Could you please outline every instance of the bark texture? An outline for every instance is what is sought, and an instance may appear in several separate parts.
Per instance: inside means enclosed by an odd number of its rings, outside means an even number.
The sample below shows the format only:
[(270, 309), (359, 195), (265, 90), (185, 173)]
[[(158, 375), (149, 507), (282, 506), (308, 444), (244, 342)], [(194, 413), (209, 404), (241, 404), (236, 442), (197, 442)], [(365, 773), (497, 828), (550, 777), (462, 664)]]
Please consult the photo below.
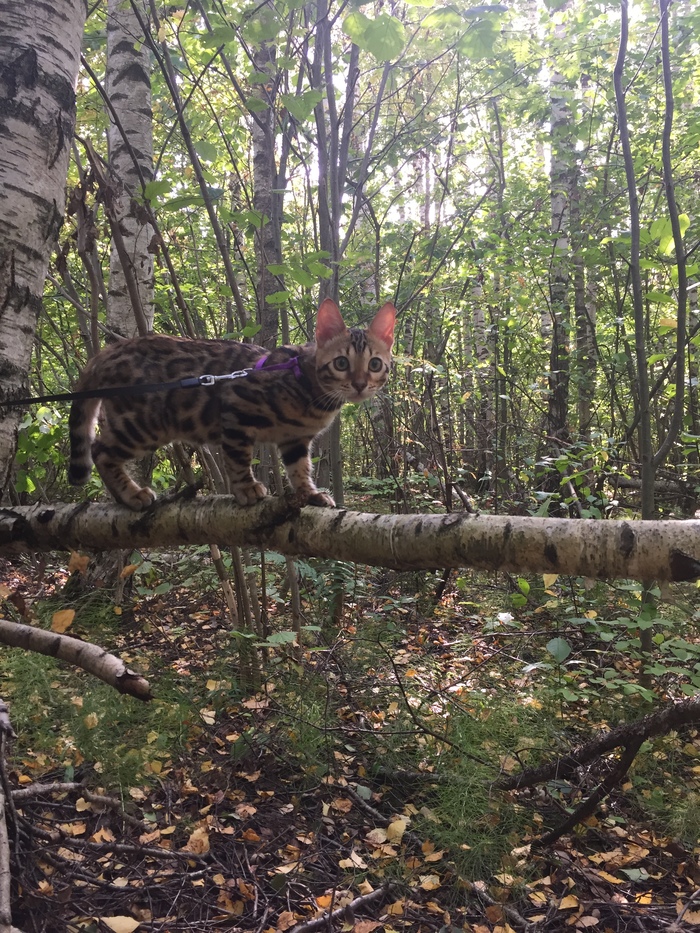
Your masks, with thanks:
[(602, 579), (627, 578), (640, 580), (679, 581), (700, 578), (700, 521), (596, 521), (472, 515), (461, 513), (442, 515), (383, 515), (308, 507), (298, 510), (292, 500), (268, 497), (256, 506), (241, 508), (231, 496), (211, 496), (193, 501), (163, 502), (139, 514), (111, 504), (45, 505), (0, 509), (0, 555), (42, 550), (132, 548), (211, 543), (264, 546), (292, 556), (301, 555), (336, 559), (402, 570), (461, 567), (496, 571), (572, 574)]
[[(139, 335), (131, 295), (137, 295), (147, 330), (151, 331), (153, 322), (153, 257), (149, 249), (154, 232), (136, 198), (153, 176), (153, 151), (150, 64), (150, 57), (140, 24), (130, 4), (117, 0), (108, 0), (106, 89), (113, 111), (112, 120), (108, 132), (109, 166), (113, 189), (111, 203), (113, 223), (116, 227), (110, 257), (108, 327), (125, 338)], [(129, 289), (128, 277), (133, 278)]]
[[(64, 215), (64, 192), (70, 145), (75, 123), (75, 86), (79, 65), (80, 46), (86, 14), (85, 0), (55, 0), (50, 4), (33, 0), (0, 0), (0, 213), (0, 399), (21, 397), (25, 392), (30, 357), (48, 264)], [(0, 493), (5, 486), (14, 455), (16, 428), (20, 410), (4, 413), (0, 407)]]
[(80, 667), (119, 691), (144, 701), (152, 699), (148, 681), (126, 667), (120, 659), (96, 645), (65, 635), (17, 623), (0, 618), (0, 643), (55, 657)]

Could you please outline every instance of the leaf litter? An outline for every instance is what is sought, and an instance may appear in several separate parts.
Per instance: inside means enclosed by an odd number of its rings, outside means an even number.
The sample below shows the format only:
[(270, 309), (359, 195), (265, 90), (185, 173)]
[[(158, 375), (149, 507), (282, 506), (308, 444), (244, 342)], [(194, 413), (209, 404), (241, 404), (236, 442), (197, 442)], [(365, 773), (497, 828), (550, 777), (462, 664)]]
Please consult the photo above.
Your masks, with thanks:
[[(82, 760), (77, 744), (61, 743), (61, 766), (48, 754), (27, 749), (12, 764), (13, 785), (26, 791), (41, 783), (43, 789), (16, 801), (20, 843), (14, 865), (14, 921), (31, 931), (154, 930), (231, 929), (262, 932), (327, 929), (330, 915), (335, 929), (357, 933), (453, 930), (493, 933), (521, 931), (661, 929), (680, 917), (680, 929), (700, 922), (693, 895), (700, 883), (699, 850), (656, 830), (620, 786), (586, 822), (545, 850), (533, 845), (554, 810), (570, 807), (578, 790), (568, 787), (569, 799), (550, 788), (505, 793), (500, 807), (518, 807), (527, 818), (499, 861), (484, 877), (466, 877), (458, 859), (471, 845), (449, 846), (430, 837), (446, 823), (432, 792), (443, 781), (438, 758), (427, 756), (415, 772), (386, 774), (366, 752), (381, 750), (381, 737), (419, 713), (425, 731), (414, 730), (405, 741), (435, 747), (451, 702), (470, 708), (472, 691), (485, 691), (473, 672), (489, 669), (505, 647), (493, 638), (481, 638), (480, 618), (442, 609), (429, 617), (406, 613), (406, 634), (360, 683), (352, 683), (334, 663), (338, 647), (358, 637), (358, 623), (348, 626), (333, 650), (305, 652), (305, 668), (334, 681), (334, 697), (327, 714), (321, 768), (302, 762), (284, 741), (286, 688), (270, 681), (259, 693), (222, 699), (229, 684), (211, 662), (231, 647), (218, 598), (174, 588), (121, 613), (113, 648), (137, 662), (167, 670), (193, 688), (191, 717), (179, 744), (172, 735), (146, 765), (141, 783), (116, 789), (97, 762)], [(669, 738), (688, 758), (682, 774), (667, 772), (690, 793), (698, 793), (697, 730)], [(2, 599), (18, 591), (30, 605), (37, 588), (30, 575), (4, 565)], [(494, 774), (520, 769), (528, 759), (528, 741), (518, 751), (499, 756)], [(404, 696), (383, 703), (386, 688), (399, 670)], [(515, 685), (528, 700), (526, 684), (510, 672), (492, 690)], [(578, 730), (600, 726), (581, 711)], [(488, 718), (488, 710), (476, 703), (473, 715)], [(155, 745), (163, 738), (153, 729), (148, 738)], [(79, 614), (68, 621), (75, 632)]]

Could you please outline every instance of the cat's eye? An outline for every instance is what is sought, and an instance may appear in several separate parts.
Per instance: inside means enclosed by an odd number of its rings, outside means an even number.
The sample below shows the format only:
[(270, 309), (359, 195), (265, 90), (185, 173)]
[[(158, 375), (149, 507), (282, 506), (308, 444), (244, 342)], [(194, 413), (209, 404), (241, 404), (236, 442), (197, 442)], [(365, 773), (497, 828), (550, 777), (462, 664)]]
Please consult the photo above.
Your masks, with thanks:
[(383, 361), (378, 357), (374, 357), (370, 359), (368, 366), (369, 371), (376, 373), (381, 371), (384, 367)]
[(343, 356), (340, 356), (334, 359), (333, 363), (337, 371), (347, 371), (349, 368), (349, 361), (347, 357)]

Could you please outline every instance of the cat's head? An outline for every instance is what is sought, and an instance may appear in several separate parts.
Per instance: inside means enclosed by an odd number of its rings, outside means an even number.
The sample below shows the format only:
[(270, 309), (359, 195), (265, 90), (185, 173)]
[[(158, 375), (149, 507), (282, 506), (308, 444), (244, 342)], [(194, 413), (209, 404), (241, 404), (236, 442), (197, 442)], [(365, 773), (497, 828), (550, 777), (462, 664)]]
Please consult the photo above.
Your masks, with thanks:
[(317, 378), (324, 392), (335, 400), (345, 402), (360, 402), (374, 395), (386, 383), (390, 370), (396, 313), (394, 305), (388, 302), (380, 309), (366, 330), (347, 327), (335, 302), (326, 298), (319, 307), (316, 324), (316, 360)]

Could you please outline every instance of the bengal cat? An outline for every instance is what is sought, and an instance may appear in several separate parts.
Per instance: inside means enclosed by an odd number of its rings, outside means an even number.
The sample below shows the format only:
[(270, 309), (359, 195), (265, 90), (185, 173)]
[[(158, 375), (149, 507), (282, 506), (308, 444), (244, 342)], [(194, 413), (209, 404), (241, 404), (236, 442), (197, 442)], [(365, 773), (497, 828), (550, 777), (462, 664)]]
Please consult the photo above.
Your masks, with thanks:
[(102, 350), (85, 366), (74, 391), (173, 381), (201, 374), (220, 375), (247, 369), (245, 376), (210, 386), (171, 389), (157, 393), (73, 401), (69, 421), (71, 449), (69, 480), (74, 486), (87, 483), (93, 461), (107, 489), (118, 502), (136, 511), (149, 507), (157, 497), (152, 489), (135, 484), (123, 465), (178, 439), (194, 445), (220, 444), (226, 460), (232, 491), (240, 505), (251, 505), (266, 495), (266, 488), (252, 475), (251, 462), (255, 443), (274, 443), (279, 448), (291, 486), (301, 501), (313, 505), (334, 507), (334, 500), (313, 483), (310, 450), (314, 438), (329, 426), (344, 403), (365, 401), (381, 389), (389, 376), (396, 310), (390, 302), (382, 306), (366, 330), (346, 327), (336, 303), (326, 298), (318, 310), (314, 342), (301, 346), (282, 346), (268, 353), (260, 346), (225, 340), (196, 340), (158, 335), (120, 341)]

